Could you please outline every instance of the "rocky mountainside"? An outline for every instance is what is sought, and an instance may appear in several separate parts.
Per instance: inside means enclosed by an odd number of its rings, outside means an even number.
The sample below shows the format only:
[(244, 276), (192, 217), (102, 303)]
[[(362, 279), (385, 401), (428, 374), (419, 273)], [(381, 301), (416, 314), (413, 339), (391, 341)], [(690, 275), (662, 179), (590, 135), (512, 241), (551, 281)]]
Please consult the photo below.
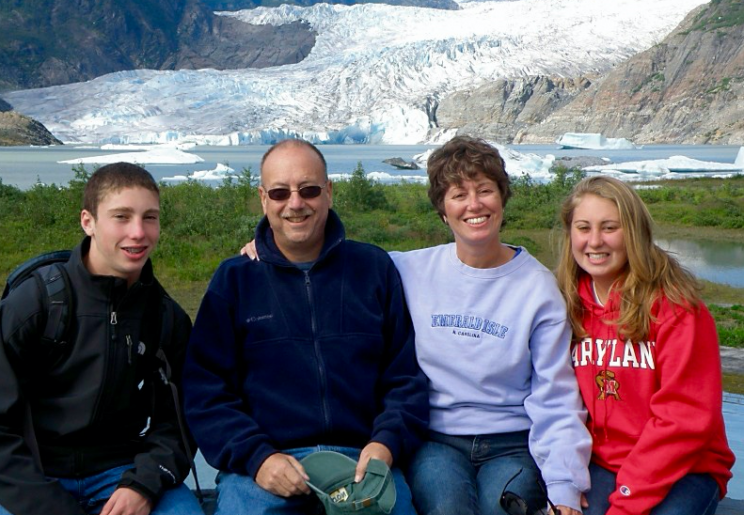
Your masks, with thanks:
[(134, 69), (173, 69), (265, 67), (300, 62), (314, 46), (315, 36), (306, 24), (296, 23), (280, 27), (251, 26), (234, 19), (215, 16), (210, 8), (200, 0), (7, 0), (0, 3), (0, 90), (23, 89), (83, 81), (111, 72)]
[(436, 108), (430, 110), (430, 119), (433, 124), (445, 129), (458, 128), (458, 133), (482, 137), (501, 142), (512, 142), (517, 135), (544, 121), (547, 116), (570, 103), (577, 96), (592, 86), (592, 79), (583, 77), (578, 79), (539, 76), (522, 79), (501, 79), (471, 91), (460, 92), (443, 99)]
[(52, 145), (61, 144), (63, 143), (53, 136), (42, 124), (37, 121), (13, 111), (13, 107), (0, 97), (0, 146), (37, 145)]
[(599, 132), (609, 137), (626, 137), (637, 143), (744, 144), (744, 3), (739, 0), (713, 0), (689, 15), (671, 35), (654, 47), (631, 58), (603, 77), (566, 79), (542, 77), (497, 82), (468, 93), (459, 94), (443, 99), (438, 107), (436, 121), (440, 128), (464, 127), (459, 131), (502, 141), (520, 143), (550, 143), (565, 132)]
[[(243, 9), (284, 4), (313, 5), (321, 0), (3, 0), (0, 4), (0, 91), (41, 87), (84, 81), (112, 72), (145, 68), (165, 70), (212, 68), (217, 69), (259, 68), (297, 63), (306, 56), (315, 44), (315, 36), (307, 24), (298, 22), (277, 27), (245, 24), (235, 19), (215, 16), (213, 11)], [(331, 3), (389, 3), (395, 5), (416, 5), (456, 10), (459, 6), (452, 0), (331, 0)]]
[(0, 112), (0, 146), (43, 145), (52, 145), (63, 144), (56, 138), (40, 123), (30, 118), (12, 111)]

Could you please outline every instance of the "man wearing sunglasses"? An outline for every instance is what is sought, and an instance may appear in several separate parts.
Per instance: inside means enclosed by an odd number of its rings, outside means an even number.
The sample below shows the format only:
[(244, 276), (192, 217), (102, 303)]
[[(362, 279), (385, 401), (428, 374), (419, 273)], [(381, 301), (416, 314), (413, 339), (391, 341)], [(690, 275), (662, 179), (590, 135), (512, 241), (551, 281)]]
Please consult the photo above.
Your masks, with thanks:
[(300, 460), (317, 450), (335, 450), (358, 460), (355, 480), (362, 480), (370, 459), (382, 460), (393, 469), (397, 499), (391, 515), (415, 514), (408, 488), (397, 466), (410, 456), (425, 435), (428, 419), (428, 400), (425, 379), (416, 362), (412, 328), (397, 270), (385, 251), (371, 245), (345, 239), (343, 224), (331, 209), (333, 193), (322, 154), (309, 142), (287, 139), (270, 148), (262, 159), (259, 193), (265, 215), (256, 229), (255, 242), (262, 260), (252, 261), (241, 256), (224, 261), (216, 272), (203, 299), (192, 334), (185, 371), (185, 404), (189, 424), (206, 460), (219, 471), (217, 514), (308, 513), (317, 503)]

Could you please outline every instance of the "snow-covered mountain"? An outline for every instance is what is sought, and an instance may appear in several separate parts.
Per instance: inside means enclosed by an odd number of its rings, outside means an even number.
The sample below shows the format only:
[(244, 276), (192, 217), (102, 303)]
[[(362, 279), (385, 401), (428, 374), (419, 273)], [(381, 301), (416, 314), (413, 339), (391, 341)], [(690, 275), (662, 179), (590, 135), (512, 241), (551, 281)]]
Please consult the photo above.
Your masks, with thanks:
[(319, 143), (371, 143), (408, 144), (434, 141), (443, 137), (430, 122), (427, 107), (441, 97), (498, 79), (537, 75), (574, 76), (605, 72), (626, 58), (652, 46), (674, 28), (691, 9), (708, 2), (697, 0), (504, 0), (461, 3), (462, 10), (453, 11), (372, 4), (349, 6), (320, 4), (309, 7), (287, 6), (223, 13), (251, 24), (282, 24), (304, 19), (317, 33), (316, 45), (306, 59), (298, 64), (261, 69), (229, 70), (136, 71), (112, 73), (88, 82), (11, 93), (3, 96), (20, 112), (41, 121), (56, 136), (66, 142), (107, 143), (147, 143), (179, 140), (215, 144), (269, 143), (284, 136), (298, 135)]

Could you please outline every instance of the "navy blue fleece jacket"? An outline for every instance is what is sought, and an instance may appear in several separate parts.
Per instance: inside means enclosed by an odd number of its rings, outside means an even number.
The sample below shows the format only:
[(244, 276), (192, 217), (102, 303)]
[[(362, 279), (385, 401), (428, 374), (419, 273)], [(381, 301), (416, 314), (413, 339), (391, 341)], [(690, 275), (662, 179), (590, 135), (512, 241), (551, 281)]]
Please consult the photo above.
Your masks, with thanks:
[(224, 261), (214, 275), (200, 307), (190, 341), (184, 373), (185, 406), (188, 422), (206, 460), (215, 468), (254, 477), (267, 456), (287, 449), (324, 444), (362, 448), (372, 440), (388, 446), (396, 463), (406, 459), (419, 446), (428, 425), (428, 402), (426, 381), (416, 362), (413, 331), (398, 273), (387, 253), (372, 245), (346, 240), (340, 219), (331, 210), (327, 221), (324, 246), (318, 260), (305, 272), (286, 259), (275, 245), (272, 231), (265, 217), (256, 229), (256, 244), (261, 261), (253, 261), (241, 256)]

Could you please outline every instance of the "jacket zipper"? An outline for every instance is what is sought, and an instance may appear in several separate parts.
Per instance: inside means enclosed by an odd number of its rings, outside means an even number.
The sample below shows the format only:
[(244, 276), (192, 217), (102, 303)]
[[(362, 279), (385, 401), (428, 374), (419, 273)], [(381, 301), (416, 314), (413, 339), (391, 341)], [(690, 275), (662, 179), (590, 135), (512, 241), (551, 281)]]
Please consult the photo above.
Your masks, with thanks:
[(315, 308), (309, 271), (303, 271), (305, 278), (305, 283), (311, 314), (311, 324), (314, 348), (320, 381), (321, 391), (321, 396), (323, 411), (323, 419), (326, 431), (329, 431), (331, 424), (329, 415), (330, 411), (328, 404), (327, 393), (327, 381), (326, 372), (322, 358), (320, 343), (317, 337), (317, 326)]
[(132, 353), (133, 343), (130, 335), (126, 335), (127, 355), (127, 360), (129, 365), (133, 364), (132, 363)]
[(115, 348), (117, 337), (117, 330), (118, 320), (117, 313), (113, 305), (114, 304), (110, 304), (109, 327), (109, 343), (106, 345), (104, 353), (104, 360), (103, 383), (100, 389), (91, 414), (91, 423), (97, 421), (100, 410), (103, 403), (107, 396), (107, 390), (108, 378), (112, 377), (112, 372), (115, 368), (116, 356)]

